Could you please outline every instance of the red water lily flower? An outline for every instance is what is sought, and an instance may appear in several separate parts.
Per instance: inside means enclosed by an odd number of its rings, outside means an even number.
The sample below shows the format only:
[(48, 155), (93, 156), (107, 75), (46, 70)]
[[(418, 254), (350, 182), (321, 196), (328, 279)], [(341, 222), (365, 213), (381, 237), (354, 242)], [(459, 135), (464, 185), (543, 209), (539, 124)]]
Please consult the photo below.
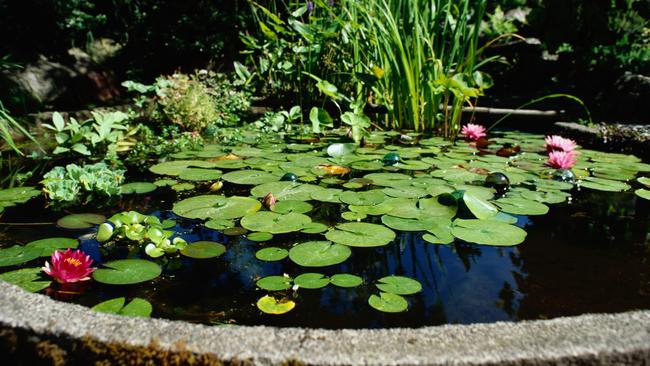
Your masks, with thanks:
[(556, 135), (551, 136), (546, 136), (545, 139), (547, 152), (558, 151), (570, 152), (575, 150), (576, 146), (576, 141)]
[(473, 124), (469, 123), (463, 126), (461, 130), (461, 134), (468, 140), (472, 141), (476, 141), (483, 137), (487, 136), (485, 127), (481, 125)]
[(58, 283), (71, 283), (88, 280), (90, 279), (90, 274), (97, 268), (91, 266), (93, 260), (81, 250), (75, 250), (67, 249), (65, 252), (57, 250), (52, 254), (51, 259), (52, 264), (46, 262), (44, 267), (41, 267), (43, 271), (54, 278)]
[(546, 165), (556, 169), (569, 169), (573, 167), (576, 163), (576, 156), (575, 152), (571, 151), (565, 152), (567, 151), (553, 151), (549, 153), (549, 158), (546, 162)]

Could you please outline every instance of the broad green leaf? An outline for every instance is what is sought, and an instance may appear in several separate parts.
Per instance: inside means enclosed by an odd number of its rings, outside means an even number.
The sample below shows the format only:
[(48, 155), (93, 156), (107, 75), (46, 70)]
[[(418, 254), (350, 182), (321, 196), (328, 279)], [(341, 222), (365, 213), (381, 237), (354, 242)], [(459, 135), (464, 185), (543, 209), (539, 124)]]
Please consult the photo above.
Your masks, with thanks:
[(141, 259), (124, 259), (104, 263), (103, 266), (107, 268), (99, 268), (93, 272), (93, 279), (98, 282), (107, 284), (120, 285), (134, 284), (149, 281), (159, 276), (162, 270), (160, 266), (153, 262)]
[(380, 292), (379, 296), (373, 294), (369, 298), (368, 302), (370, 306), (377, 310), (384, 312), (390, 313), (394, 313), (406, 311), (408, 308), (408, 303), (402, 296), (390, 293)]
[(350, 248), (346, 246), (332, 243), (328, 241), (311, 241), (298, 244), (289, 250), (289, 258), (295, 263), (304, 267), (324, 267), (341, 263), (348, 259), (351, 254)]

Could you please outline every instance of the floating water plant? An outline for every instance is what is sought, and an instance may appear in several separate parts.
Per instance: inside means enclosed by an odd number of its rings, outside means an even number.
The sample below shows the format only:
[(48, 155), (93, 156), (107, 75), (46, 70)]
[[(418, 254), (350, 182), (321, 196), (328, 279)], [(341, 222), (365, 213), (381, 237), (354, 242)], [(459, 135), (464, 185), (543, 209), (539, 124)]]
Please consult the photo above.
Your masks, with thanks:
[(93, 260), (81, 250), (77, 250), (67, 249), (65, 252), (57, 250), (52, 254), (51, 263), (46, 262), (43, 271), (60, 283), (71, 283), (90, 280), (90, 276), (96, 269), (95, 267), (91, 267)]

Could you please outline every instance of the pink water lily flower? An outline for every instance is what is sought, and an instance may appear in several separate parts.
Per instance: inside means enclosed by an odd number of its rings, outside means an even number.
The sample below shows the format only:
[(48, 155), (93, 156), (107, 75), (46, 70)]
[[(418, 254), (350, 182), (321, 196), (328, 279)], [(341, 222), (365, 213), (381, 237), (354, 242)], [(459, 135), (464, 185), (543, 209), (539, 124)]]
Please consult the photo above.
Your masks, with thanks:
[(546, 165), (556, 169), (569, 169), (573, 167), (576, 163), (576, 156), (575, 152), (571, 151), (553, 151), (549, 153), (549, 158), (546, 162)]
[(461, 135), (462, 135), (468, 140), (472, 141), (476, 141), (483, 137), (487, 136), (485, 127), (481, 125), (473, 124), (469, 123), (462, 127), (461, 131)]
[(58, 282), (62, 284), (88, 280), (90, 279), (90, 274), (97, 269), (91, 266), (93, 260), (81, 250), (75, 250), (67, 249), (65, 252), (58, 250), (53, 253), (51, 257), (52, 264), (46, 262), (44, 267), (41, 267), (43, 271), (54, 278)]
[(275, 205), (277, 201), (275, 197), (272, 193), (273, 192), (270, 192), (263, 198), (262, 202), (263, 206), (268, 209), (271, 210), (274, 205)]
[(547, 152), (558, 151), (570, 152), (575, 150), (576, 146), (576, 141), (556, 135), (551, 136), (546, 136), (545, 140)]

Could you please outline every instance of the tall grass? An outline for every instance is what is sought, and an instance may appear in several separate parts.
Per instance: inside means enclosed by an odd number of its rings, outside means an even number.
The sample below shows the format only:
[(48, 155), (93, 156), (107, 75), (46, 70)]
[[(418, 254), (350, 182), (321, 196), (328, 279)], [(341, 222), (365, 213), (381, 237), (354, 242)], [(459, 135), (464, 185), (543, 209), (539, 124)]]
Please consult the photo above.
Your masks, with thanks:
[(11, 134), (12, 130), (16, 130), (34, 142), (38, 144), (34, 137), (10, 115), (9, 111), (5, 109), (1, 101), (0, 104), (0, 138), (12, 149), (20, 155), (24, 155), (20, 150), (16, 144)]

